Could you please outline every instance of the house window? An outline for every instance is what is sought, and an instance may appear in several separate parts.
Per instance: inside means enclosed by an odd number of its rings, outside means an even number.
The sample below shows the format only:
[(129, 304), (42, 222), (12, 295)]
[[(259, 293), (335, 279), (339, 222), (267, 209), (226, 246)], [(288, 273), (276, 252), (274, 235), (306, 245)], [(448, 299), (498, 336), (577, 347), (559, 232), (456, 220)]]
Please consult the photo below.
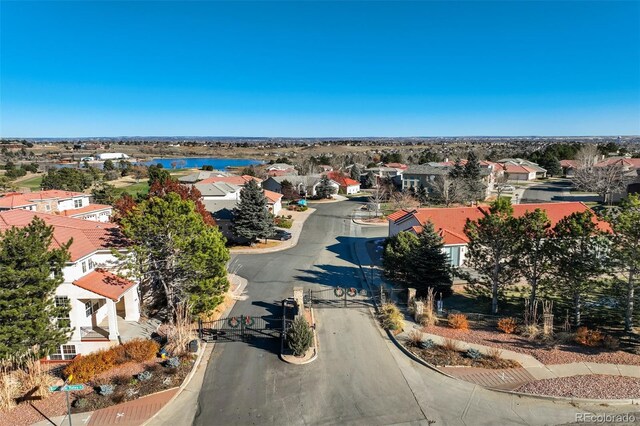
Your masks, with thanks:
[(89, 270), (93, 270), (95, 267), (95, 262), (91, 259), (89, 259), (88, 262), (88, 266)]
[(85, 273), (87, 272), (87, 263), (83, 261), (82, 264), (82, 272)]
[(76, 349), (75, 345), (63, 345), (59, 347), (57, 352), (49, 355), (49, 360), (72, 360), (76, 355)]
[(46, 211), (50, 211), (51, 210), (51, 206), (48, 202), (46, 205), (45, 203), (45, 209)]
[[(70, 327), (70, 322), (69, 313), (67, 312), (66, 316), (56, 318), (56, 323), (59, 328), (66, 328)], [(55, 305), (57, 308), (64, 307), (69, 307), (69, 298), (66, 296), (55, 296)]]
[(445, 246), (443, 250), (448, 255), (451, 267), (452, 266), (460, 266), (460, 248), (459, 246), (453, 247), (447, 247)]
[(83, 204), (83, 203), (82, 199), (74, 199), (74, 207), (77, 208), (81, 208)]

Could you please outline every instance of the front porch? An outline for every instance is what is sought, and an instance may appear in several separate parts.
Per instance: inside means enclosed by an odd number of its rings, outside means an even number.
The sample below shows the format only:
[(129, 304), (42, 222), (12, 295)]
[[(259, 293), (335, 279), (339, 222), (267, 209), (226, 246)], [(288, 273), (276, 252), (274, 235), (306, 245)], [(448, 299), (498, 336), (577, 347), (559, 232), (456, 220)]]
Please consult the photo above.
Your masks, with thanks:
[[(137, 321), (126, 321), (122, 316), (117, 316), (118, 340), (122, 343), (138, 338), (150, 338), (160, 324), (160, 321), (155, 319), (148, 319)], [(96, 326), (85, 327), (81, 327), (81, 341), (109, 341), (109, 321), (106, 319)]]

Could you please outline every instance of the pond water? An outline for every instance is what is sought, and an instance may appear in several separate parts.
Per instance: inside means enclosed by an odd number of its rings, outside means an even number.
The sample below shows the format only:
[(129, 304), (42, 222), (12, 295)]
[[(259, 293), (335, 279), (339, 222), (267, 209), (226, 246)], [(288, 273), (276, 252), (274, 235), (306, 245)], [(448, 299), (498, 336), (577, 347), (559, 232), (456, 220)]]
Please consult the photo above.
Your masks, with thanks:
[(144, 163), (145, 165), (162, 164), (165, 169), (200, 168), (205, 165), (209, 165), (218, 170), (223, 170), (228, 167), (248, 167), (246, 166), (261, 164), (259, 160), (249, 159), (226, 158), (206, 157), (194, 157), (192, 158), (158, 158)]

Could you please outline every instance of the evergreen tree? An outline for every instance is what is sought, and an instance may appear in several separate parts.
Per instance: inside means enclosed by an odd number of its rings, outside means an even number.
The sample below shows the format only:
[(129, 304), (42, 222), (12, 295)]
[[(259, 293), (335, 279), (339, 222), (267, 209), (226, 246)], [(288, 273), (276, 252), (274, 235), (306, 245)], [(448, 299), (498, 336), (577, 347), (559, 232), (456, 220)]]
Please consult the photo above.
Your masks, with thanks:
[(283, 198), (289, 200), (293, 200), (297, 198), (299, 198), (299, 194), (297, 192), (294, 188), (292, 183), (291, 182), (287, 180), (283, 180), (281, 183), (281, 191), (283, 195)]
[(464, 166), (463, 176), (465, 183), (468, 200), (474, 202), (485, 199), (486, 187), (481, 174), (481, 170), (479, 161), (475, 153), (472, 150), (468, 155), (466, 164)]
[(361, 171), (359, 167), (358, 166), (354, 164), (351, 168), (350, 171), (350, 177), (355, 180), (359, 182), (360, 182), (361, 175)]
[(428, 200), (428, 193), (424, 185), (420, 184), (420, 185), (415, 195), (421, 205), (427, 204)]
[(148, 184), (150, 188), (156, 181), (164, 182), (171, 179), (171, 176), (168, 170), (164, 169), (161, 163), (156, 165), (149, 166), (147, 171), (148, 177)]
[(610, 258), (612, 259), (615, 272), (620, 275), (626, 288), (625, 301), (625, 331), (630, 333), (633, 329), (634, 300), (637, 296), (636, 288), (640, 282), (640, 197), (636, 194), (631, 194), (625, 199), (621, 201), (619, 214), (608, 218), (614, 233), (612, 252)]
[(547, 175), (552, 176), (562, 176), (562, 168), (559, 160), (553, 155), (546, 154), (539, 160), (539, 165), (543, 168), (547, 170)]
[(331, 184), (331, 182), (327, 176), (323, 176), (316, 188), (316, 195), (320, 198), (325, 199), (330, 198), (336, 192), (334, 187)]
[(523, 215), (515, 220), (516, 233), (521, 237), (515, 240), (514, 250), (516, 254), (515, 259), (515, 263), (516, 267), (527, 281), (531, 289), (530, 300), (532, 304), (537, 295), (538, 286), (543, 278), (548, 275), (551, 269), (551, 262), (549, 246), (549, 242), (552, 237), (551, 224), (544, 210), (537, 209), (532, 212), (527, 212)]
[(120, 220), (122, 231), (125, 237), (131, 241), (131, 250), (136, 256), (122, 256), (123, 264), (122, 271), (127, 271), (139, 279), (143, 307), (151, 315), (156, 313), (174, 316), (177, 304), (189, 299), (193, 304), (193, 313), (197, 314), (211, 311), (221, 302), (228, 287), (226, 275), (226, 263), (229, 259), (229, 252), (225, 245), (225, 239), (216, 227), (206, 225), (192, 201), (182, 199), (178, 194), (171, 192), (162, 197), (153, 197), (140, 203), (126, 213)]
[(306, 320), (304, 316), (297, 316), (293, 321), (290, 328), (287, 331), (286, 338), (288, 347), (293, 351), (294, 355), (300, 357), (304, 356), (313, 343), (313, 332)]
[(483, 217), (475, 221), (467, 221), (464, 231), (470, 241), (467, 247), (467, 252), (465, 264), (476, 271), (477, 275), (464, 274), (469, 284), (468, 289), (470, 293), (490, 297), (492, 314), (498, 314), (498, 301), (503, 297), (505, 287), (516, 282), (519, 276), (519, 271), (515, 265), (515, 242), (518, 238), (513, 217), (513, 208), (509, 200), (504, 198), (499, 198), (492, 205), (488, 212), (483, 211)]
[(34, 218), (32, 222), (23, 228), (11, 228), (0, 235), (0, 359), (6, 359), (10, 356), (18, 356), (25, 353), (35, 345), (39, 345), (43, 355), (54, 350), (68, 340), (70, 332), (68, 318), (70, 307), (68, 303), (56, 305), (54, 296), (57, 288), (63, 281), (62, 269), (69, 258), (68, 250), (71, 240), (59, 248), (50, 248), (53, 237), (53, 229), (40, 219)]
[(365, 176), (363, 183), (363, 187), (366, 188), (372, 188), (376, 186), (377, 185), (377, 181), (376, 176), (372, 173), (374, 172), (369, 171)]
[(118, 196), (115, 187), (103, 181), (97, 187), (93, 188), (92, 193), (92, 198), (94, 203), (103, 204), (113, 205), (118, 198)]
[(115, 166), (112, 160), (110, 159), (108, 159), (104, 161), (103, 166), (103, 170), (106, 171), (110, 171), (115, 170)]
[(267, 200), (263, 192), (254, 179), (251, 179), (244, 187), (240, 193), (240, 201), (234, 210), (233, 221), (233, 230), (236, 235), (250, 240), (254, 242), (259, 239), (265, 239), (272, 235), (274, 224), (273, 219), (267, 208)]
[(396, 235), (386, 239), (382, 258), (382, 262), (385, 275), (391, 279), (403, 282), (407, 281), (411, 265), (409, 261), (409, 254), (418, 246), (418, 237), (414, 234), (410, 232), (401, 232)]
[(46, 190), (55, 189), (68, 191), (81, 192), (88, 188), (92, 185), (93, 181), (91, 174), (77, 169), (64, 167), (59, 169), (50, 169), (43, 177), (41, 185), (42, 189)]
[(585, 296), (594, 290), (604, 272), (604, 258), (602, 254), (607, 252), (608, 240), (595, 222), (593, 214), (588, 210), (583, 212), (577, 212), (560, 220), (553, 229), (553, 237), (550, 241), (553, 269), (552, 273), (553, 279), (548, 283), (563, 300), (572, 306), (574, 317), (574, 324), (578, 327), (582, 322), (582, 308)]
[(443, 252), (443, 243), (442, 239), (435, 231), (432, 223), (428, 222), (424, 226), (422, 232), (418, 235), (416, 246), (408, 254), (408, 260), (407, 262), (410, 266), (407, 272), (409, 285), (416, 289), (419, 295), (426, 295), (429, 287), (433, 287), (438, 292), (442, 292), (447, 294), (451, 292), (452, 281), (450, 261), (447, 254)]

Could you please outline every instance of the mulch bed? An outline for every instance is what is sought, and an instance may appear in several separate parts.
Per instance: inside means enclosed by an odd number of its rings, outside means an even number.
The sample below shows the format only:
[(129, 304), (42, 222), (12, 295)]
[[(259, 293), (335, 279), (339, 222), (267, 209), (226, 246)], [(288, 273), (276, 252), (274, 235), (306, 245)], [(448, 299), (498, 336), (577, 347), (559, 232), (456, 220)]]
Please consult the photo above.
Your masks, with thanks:
[(525, 384), (515, 389), (514, 391), (539, 395), (595, 399), (617, 399), (640, 398), (640, 378), (636, 378), (620, 376), (602, 375), (583, 375), (577, 376), (549, 379), (536, 381)]
[(406, 345), (407, 349), (425, 361), (435, 366), (464, 366), (482, 368), (495, 369), (516, 368), (521, 366), (516, 361), (483, 356), (478, 359), (473, 359), (469, 357), (463, 352), (447, 349), (441, 346), (434, 346), (428, 349), (423, 349), (410, 345)]
[[(71, 392), (70, 396), (72, 401), (72, 413), (92, 411), (135, 399), (153, 393), (179, 386), (189, 373), (195, 360), (190, 357), (185, 357), (179, 367), (174, 369), (168, 368), (161, 365), (162, 359), (158, 358), (152, 361), (141, 363), (130, 362), (119, 366), (100, 375), (90, 383), (87, 383), (83, 391)], [(66, 397), (64, 392), (55, 392), (45, 399), (28, 403), (22, 403), (7, 412), (0, 412), (0, 425), (25, 426), (51, 418), (65, 415), (67, 411), (66, 404)], [(118, 383), (113, 394), (108, 396), (99, 395), (93, 387), (103, 383)], [(152, 379), (142, 382), (134, 377), (145, 370), (152, 371)], [(79, 399), (85, 402), (78, 403)]]
[(422, 332), (438, 335), (444, 337), (487, 346), (495, 347), (529, 355), (546, 365), (580, 362), (606, 363), (632, 365), (640, 365), (640, 355), (630, 353), (619, 350), (611, 351), (604, 348), (587, 347), (572, 343), (548, 343), (530, 340), (517, 334), (508, 334), (484, 328), (465, 331), (442, 326), (425, 327)]

